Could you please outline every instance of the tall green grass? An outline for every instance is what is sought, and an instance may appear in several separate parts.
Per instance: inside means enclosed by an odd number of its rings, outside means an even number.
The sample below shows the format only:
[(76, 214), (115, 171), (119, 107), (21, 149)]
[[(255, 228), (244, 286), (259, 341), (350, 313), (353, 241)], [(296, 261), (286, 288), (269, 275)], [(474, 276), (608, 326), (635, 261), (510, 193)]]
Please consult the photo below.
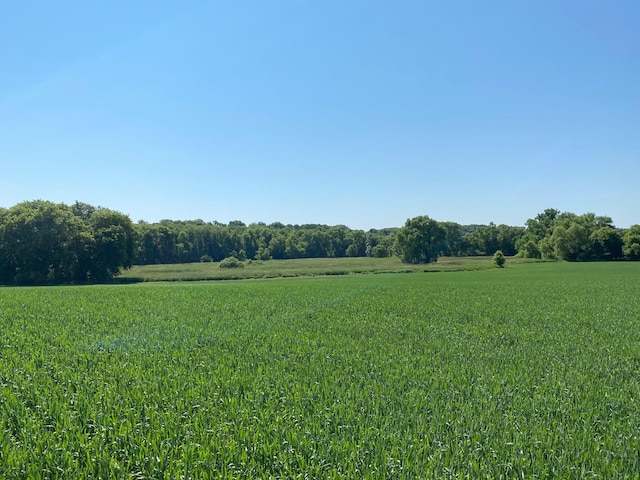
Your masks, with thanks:
[[(441, 257), (437, 263), (412, 265), (403, 263), (396, 257), (382, 258), (360, 257), (343, 257), (341, 258), (316, 258), (258, 261), (244, 261), (244, 268), (219, 268), (220, 263), (203, 263), (169, 264), (136, 266), (126, 271), (116, 280), (123, 283), (141, 281), (185, 281), (242, 279), (332, 275), (342, 275), (366, 273), (402, 273), (432, 271), (480, 270), (494, 267), (491, 257)], [(535, 261), (531, 259), (523, 259), (511, 257), (508, 262), (514, 264)]]
[(533, 264), (475, 272), (306, 278), (235, 282), (0, 289), (0, 478), (639, 478), (640, 465), (640, 264), (619, 264)]

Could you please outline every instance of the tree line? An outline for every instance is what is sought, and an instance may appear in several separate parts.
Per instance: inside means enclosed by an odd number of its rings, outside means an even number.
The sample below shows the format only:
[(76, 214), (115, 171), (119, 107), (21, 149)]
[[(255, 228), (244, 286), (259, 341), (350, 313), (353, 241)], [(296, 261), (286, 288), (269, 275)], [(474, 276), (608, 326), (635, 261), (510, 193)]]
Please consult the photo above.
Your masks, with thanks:
[(33, 284), (97, 281), (108, 280), (133, 264), (137, 246), (135, 229), (129, 217), (119, 212), (78, 202), (71, 206), (41, 200), (19, 203), (10, 209), (0, 209), (0, 283)]
[(634, 225), (628, 229), (619, 229), (615, 227), (611, 218), (607, 216), (598, 216), (592, 213), (578, 215), (553, 209), (548, 209), (531, 219), (527, 220), (525, 228), (489, 225), (478, 227), (468, 234), (461, 234), (459, 225), (446, 222), (442, 223), (425, 216), (408, 219), (403, 228), (398, 230), (395, 242), (395, 253), (406, 263), (426, 263), (436, 260), (439, 255), (460, 254), (456, 246), (462, 244), (465, 255), (487, 255), (498, 252), (505, 255), (516, 255), (526, 258), (538, 258), (548, 260), (588, 261), (625, 260), (640, 260), (640, 225)]
[(534, 218), (527, 220), (525, 233), (516, 244), (517, 251), (523, 257), (573, 261), (628, 260), (640, 260), (640, 225), (634, 225), (627, 229), (619, 229), (614, 226), (611, 216), (598, 216), (592, 213), (587, 213), (579, 215), (569, 212), (561, 212), (555, 209), (547, 209)]
[(121, 270), (136, 265), (220, 261), (229, 257), (260, 260), (335, 257), (386, 257), (396, 255), (409, 264), (436, 261), (439, 256), (462, 256), (493, 255), (497, 250), (508, 256), (517, 255), (525, 257), (578, 261), (640, 259), (640, 224), (625, 230), (615, 228), (610, 217), (597, 216), (591, 213), (580, 215), (548, 209), (526, 222), (524, 227), (501, 225), (461, 225), (454, 222), (442, 222), (423, 216), (410, 219), (401, 228), (359, 230), (340, 225), (332, 226), (316, 224), (295, 225), (255, 223), (248, 225), (240, 221), (220, 222), (162, 220), (156, 223), (139, 222), (135, 225), (126, 214), (78, 202), (71, 206), (40, 200), (19, 203), (8, 209), (0, 209), (0, 283), (28, 284), (103, 281), (116, 276)]
[[(332, 226), (318, 224), (286, 225), (278, 222), (270, 224), (258, 223), (247, 225), (240, 221), (233, 221), (227, 224), (199, 220), (185, 221), (163, 220), (157, 223), (140, 222), (136, 226), (139, 238), (136, 264), (153, 264), (182, 263), (202, 261), (218, 261), (231, 256), (241, 260), (250, 259), (260, 260), (279, 259), (342, 257), (387, 257), (399, 254), (399, 245), (396, 240), (400, 228), (371, 229), (367, 231), (354, 229), (342, 225)], [(452, 256), (492, 255), (499, 248), (507, 255), (516, 255), (516, 242), (524, 233), (524, 227), (513, 227), (505, 225), (462, 225), (451, 222), (438, 222), (444, 231), (441, 254)]]
[(392, 254), (393, 242), (396, 229), (371, 230), (367, 232), (360, 230), (353, 230), (343, 225), (333, 226), (315, 224), (299, 225), (285, 225), (278, 222), (270, 224), (258, 223), (247, 225), (240, 221), (234, 221), (224, 224), (217, 222), (205, 222), (201, 220), (183, 221), (163, 220), (158, 223), (139, 222), (136, 226), (138, 237), (138, 248), (135, 260), (137, 264), (153, 264), (182, 263), (202, 261), (219, 261), (228, 257), (259, 260), (336, 257), (358, 257), (367, 256), (386, 257)]

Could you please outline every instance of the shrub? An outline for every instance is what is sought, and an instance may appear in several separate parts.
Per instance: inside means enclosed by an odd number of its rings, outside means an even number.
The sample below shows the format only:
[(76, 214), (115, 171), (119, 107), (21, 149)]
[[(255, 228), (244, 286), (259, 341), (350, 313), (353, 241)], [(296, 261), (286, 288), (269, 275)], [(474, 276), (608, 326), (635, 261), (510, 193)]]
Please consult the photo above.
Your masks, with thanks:
[(200, 262), (213, 262), (213, 260), (211, 256), (207, 254), (204, 255), (200, 257)]
[(231, 256), (224, 259), (220, 262), (219, 267), (222, 268), (242, 268), (244, 267), (244, 263), (242, 261), (235, 257)]
[(505, 266), (506, 259), (502, 251), (498, 250), (494, 253), (493, 258), (493, 262), (497, 267), (502, 268)]
[(380, 244), (373, 247), (371, 253), (373, 257), (378, 258), (385, 258), (390, 256), (390, 253), (388, 248), (383, 245), (380, 245)]

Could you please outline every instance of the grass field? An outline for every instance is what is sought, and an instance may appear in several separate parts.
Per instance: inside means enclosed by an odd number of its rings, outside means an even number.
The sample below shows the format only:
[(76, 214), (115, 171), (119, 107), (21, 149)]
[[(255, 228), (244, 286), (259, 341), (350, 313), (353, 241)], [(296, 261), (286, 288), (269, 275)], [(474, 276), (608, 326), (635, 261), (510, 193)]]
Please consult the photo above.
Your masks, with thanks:
[(543, 263), (511, 265), (507, 268), (457, 272), (334, 276), (225, 282), (158, 283), (75, 287), (0, 288), (0, 478), (629, 478), (640, 478), (640, 263)]
[[(125, 282), (148, 281), (189, 281), (287, 277), (333, 275), (341, 275), (367, 273), (396, 273), (474, 270), (493, 268), (492, 257), (441, 257), (437, 263), (414, 265), (402, 263), (397, 257), (381, 258), (361, 257), (322, 258), (258, 261), (245, 262), (244, 268), (227, 269), (218, 267), (220, 262), (136, 266), (122, 273), (118, 280)], [(531, 259), (508, 258), (508, 264), (531, 263)]]

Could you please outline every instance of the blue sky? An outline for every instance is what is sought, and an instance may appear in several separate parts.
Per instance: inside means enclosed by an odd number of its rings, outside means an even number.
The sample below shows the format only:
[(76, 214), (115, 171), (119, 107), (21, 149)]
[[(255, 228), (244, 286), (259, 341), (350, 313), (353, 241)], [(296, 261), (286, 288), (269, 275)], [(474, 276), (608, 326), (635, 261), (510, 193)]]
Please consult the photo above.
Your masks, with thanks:
[(546, 208), (611, 216), (618, 227), (640, 223), (640, 7), (639, 1), (384, 1), (368, 0), (197, 2), (150, 1), (62, 2), (16, 1), (3, 7), (0, 23), (0, 206), (7, 208), (23, 200), (43, 199), (70, 204), (77, 200), (121, 211), (135, 220), (192, 219), (227, 221), (342, 224), (361, 229), (401, 226), (407, 218), (425, 214), (442, 221), (520, 225)]

